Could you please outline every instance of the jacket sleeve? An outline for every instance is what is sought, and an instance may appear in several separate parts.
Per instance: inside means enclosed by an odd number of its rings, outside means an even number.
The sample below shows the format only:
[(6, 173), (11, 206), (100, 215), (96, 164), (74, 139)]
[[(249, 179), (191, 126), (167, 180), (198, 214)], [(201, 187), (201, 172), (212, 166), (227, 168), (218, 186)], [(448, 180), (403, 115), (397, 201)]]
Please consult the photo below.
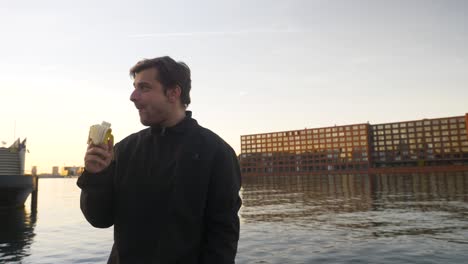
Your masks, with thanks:
[(93, 226), (99, 228), (107, 228), (113, 225), (114, 221), (113, 205), (114, 194), (113, 181), (114, 169), (115, 165), (113, 161), (109, 167), (102, 172), (95, 174), (90, 173), (85, 170), (79, 178), (76, 184), (81, 188), (80, 207), (87, 221)]
[(226, 147), (222, 149), (215, 156), (213, 167), (213, 172), (211, 176), (206, 204), (204, 220), (204, 239), (201, 248), (201, 259), (200, 263), (207, 264), (229, 264), (234, 263), (238, 244), (240, 227), (238, 213), (242, 202), (239, 193), (241, 182), (239, 164), (236, 155), (230, 146), (222, 145)]

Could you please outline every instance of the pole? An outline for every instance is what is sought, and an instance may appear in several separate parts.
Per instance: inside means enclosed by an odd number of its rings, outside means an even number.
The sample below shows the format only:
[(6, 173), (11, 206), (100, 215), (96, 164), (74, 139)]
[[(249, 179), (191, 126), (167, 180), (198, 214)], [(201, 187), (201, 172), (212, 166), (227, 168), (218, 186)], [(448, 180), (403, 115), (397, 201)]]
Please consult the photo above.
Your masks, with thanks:
[(31, 177), (33, 177), (33, 186), (31, 196), (31, 211), (34, 215), (37, 211), (37, 202), (38, 190), (39, 178), (35, 169), (32, 173)]

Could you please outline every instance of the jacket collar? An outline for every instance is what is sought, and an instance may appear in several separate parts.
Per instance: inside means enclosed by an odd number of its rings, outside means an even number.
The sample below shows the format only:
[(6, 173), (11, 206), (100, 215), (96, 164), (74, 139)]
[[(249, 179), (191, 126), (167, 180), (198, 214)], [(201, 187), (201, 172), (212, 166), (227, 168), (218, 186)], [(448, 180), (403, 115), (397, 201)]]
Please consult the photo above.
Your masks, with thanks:
[(178, 133), (182, 133), (188, 130), (188, 128), (196, 122), (192, 117), (192, 112), (190, 111), (185, 111), (185, 118), (175, 125), (171, 127), (164, 127), (160, 125), (151, 126), (151, 134), (154, 135), (160, 135), (162, 136), (170, 134)]

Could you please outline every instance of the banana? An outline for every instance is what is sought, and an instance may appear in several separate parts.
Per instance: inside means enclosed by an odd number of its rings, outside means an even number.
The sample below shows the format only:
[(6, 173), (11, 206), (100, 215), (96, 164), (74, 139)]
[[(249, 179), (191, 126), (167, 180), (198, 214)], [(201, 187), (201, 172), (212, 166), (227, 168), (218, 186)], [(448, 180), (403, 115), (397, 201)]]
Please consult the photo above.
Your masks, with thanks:
[(108, 140), (113, 140), (112, 129), (110, 128), (111, 124), (107, 122), (103, 121), (101, 125), (97, 124), (91, 126), (89, 131), (88, 144), (92, 144), (91, 143), (95, 145), (102, 144), (102, 143), (106, 144), (110, 141)]

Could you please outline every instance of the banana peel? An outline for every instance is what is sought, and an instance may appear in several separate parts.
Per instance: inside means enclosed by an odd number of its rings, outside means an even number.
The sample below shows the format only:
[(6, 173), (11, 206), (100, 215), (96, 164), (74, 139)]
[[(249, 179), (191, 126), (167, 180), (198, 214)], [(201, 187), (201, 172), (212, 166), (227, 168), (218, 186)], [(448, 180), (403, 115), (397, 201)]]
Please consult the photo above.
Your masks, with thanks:
[(88, 140), (88, 144), (92, 144), (96, 145), (103, 144), (107, 144), (111, 139), (113, 142), (113, 138), (112, 129), (110, 128), (111, 124), (107, 122), (103, 121), (102, 124), (96, 124), (91, 126), (89, 132)]

